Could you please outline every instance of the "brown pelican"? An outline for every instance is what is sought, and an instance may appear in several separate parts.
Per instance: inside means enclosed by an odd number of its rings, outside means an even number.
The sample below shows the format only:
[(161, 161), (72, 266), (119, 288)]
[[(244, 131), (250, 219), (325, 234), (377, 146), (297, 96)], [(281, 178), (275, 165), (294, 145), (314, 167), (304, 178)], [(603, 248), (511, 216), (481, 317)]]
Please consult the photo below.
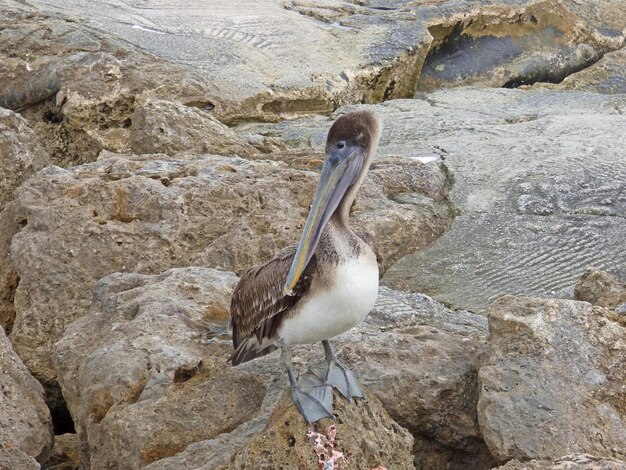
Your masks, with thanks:
[[(353, 373), (336, 359), (328, 339), (348, 330), (361, 322), (374, 305), (378, 289), (378, 269), (376, 257), (371, 247), (351, 230), (348, 224), (349, 212), (375, 154), (380, 135), (380, 122), (371, 111), (359, 111), (343, 115), (334, 122), (328, 133), (321, 176), (299, 244), (285, 249), (263, 264), (246, 271), (234, 291), (231, 303), (231, 325), (235, 350), (229, 360), (236, 365), (267, 354), (278, 348), (290, 379), (293, 401), (309, 424), (325, 417), (334, 417), (332, 407), (332, 387), (336, 387), (347, 400), (364, 395)], [(297, 344), (310, 344), (321, 340), (325, 353), (325, 362), (312, 368), (297, 379), (292, 366), (290, 346)]]

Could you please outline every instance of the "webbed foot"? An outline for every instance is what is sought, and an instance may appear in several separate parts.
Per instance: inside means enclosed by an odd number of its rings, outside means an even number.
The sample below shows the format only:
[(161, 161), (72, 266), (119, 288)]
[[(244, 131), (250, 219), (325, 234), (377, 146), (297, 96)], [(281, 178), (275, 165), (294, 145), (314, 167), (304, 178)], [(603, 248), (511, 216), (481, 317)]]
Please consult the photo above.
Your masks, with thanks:
[(292, 387), (292, 399), (309, 425), (326, 417), (335, 418), (332, 407), (333, 396), (332, 387), (323, 383), (316, 375), (307, 372), (299, 377), (298, 384)]
[(324, 385), (335, 387), (350, 403), (353, 398), (366, 398), (354, 374), (344, 365), (335, 359), (330, 361), (326, 361), (311, 367), (311, 372), (319, 378)]

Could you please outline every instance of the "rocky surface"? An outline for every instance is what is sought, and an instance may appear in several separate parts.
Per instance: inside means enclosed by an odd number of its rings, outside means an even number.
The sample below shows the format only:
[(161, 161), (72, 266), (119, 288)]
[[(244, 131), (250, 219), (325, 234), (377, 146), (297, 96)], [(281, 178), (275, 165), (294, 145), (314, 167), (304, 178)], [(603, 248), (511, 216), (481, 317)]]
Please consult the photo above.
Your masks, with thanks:
[(223, 155), (236, 155), (244, 157), (253, 155), (258, 152), (255, 148), (245, 142), (231, 130), (219, 122), (208, 113), (201, 110), (178, 103), (161, 100), (151, 100), (137, 107), (132, 117), (132, 124), (130, 128), (130, 145), (133, 152), (137, 154), (163, 153), (171, 155), (184, 151), (196, 153), (207, 153)]
[(497, 468), (497, 470), (622, 470), (626, 469), (626, 462), (608, 458), (602, 458), (596, 457), (586, 454), (574, 454), (559, 459), (555, 461), (539, 460), (533, 460), (525, 462), (521, 462), (517, 460), (512, 460), (506, 464)]
[[(201, 265), (239, 272), (268, 258), (288, 244), (294, 243), (304, 222), (318, 177), (315, 172), (290, 169), (283, 163), (197, 155), (190, 160), (146, 160), (120, 156), (67, 170), (52, 166), (34, 177), (21, 187), (11, 205), (4, 214), (6, 227), (19, 227), (19, 231), (0, 251), (2, 284), (10, 287), (19, 278), (14, 300), (15, 320), (11, 335), (14, 346), (35, 376), (45, 384), (52, 407), (59, 399), (50, 354), (53, 344), (67, 325), (86, 311), (91, 300), (91, 288), (99, 278), (118, 270), (152, 274), (172, 266)], [(450, 221), (445, 211), (447, 183), (444, 175), (417, 162), (391, 159), (374, 169), (354, 208), (355, 227), (382, 241), (379, 248), (384, 266), (439, 236)], [(392, 199), (396, 191), (406, 192), (406, 196), (428, 201), (422, 205), (403, 204)]]
[(489, 315), (490, 343), (493, 349), (488, 363), (479, 371), (480, 395), (478, 406), (478, 416), (483, 437), (494, 457), (499, 461), (540, 459), (549, 460), (555, 456), (576, 453), (588, 453), (595, 456), (622, 459), (626, 457), (623, 438), (626, 433), (626, 398), (624, 386), (626, 382), (626, 328), (610, 318), (609, 312), (600, 307), (592, 307), (589, 303), (564, 300), (549, 300), (506, 296), (493, 304)]
[(577, 90), (582, 90), (591, 92), (611, 94), (622, 94), (626, 93), (626, 47), (616, 51), (605, 54), (598, 62), (587, 68), (578, 72), (568, 76), (561, 82), (557, 84), (537, 84), (536, 87), (556, 89)]
[(64, 433), (55, 435), (53, 447), (47, 469), (50, 470), (80, 470), (79, 444), (78, 435), (75, 433)]
[(14, 189), (20, 185), (26, 178), (50, 163), (48, 157), (39, 144), (32, 130), (20, 115), (0, 107), (0, 166), (1, 170), (0, 175), (0, 210), (11, 200)]
[(248, 442), (228, 466), (229, 469), (245, 470), (250, 468), (267, 470), (279, 468), (322, 468), (332, 462), (332, 468), (359, 469), (385, 468), (389, 470), (407, 470), (413, 468), (412, 456), (411, 452), (413, 439), (407, 430), (401, 427), (390, 418), (380, 402), (365, 389), (367, 400), (357, 400), (351, 404), (335, 392), (334, 409), (338, 420), (324, 419), (312, 426), (307, 424), (294, 406), (288, 390), (283, 393), (267, 423), (266, 427)]
[[(280, 398), (288, 383), (277, 354), (234, 368), (225, 363), (232, 346), (224, 330), (230, 293), (237, 278), (230, 273), (203, 268), (172, 269), (159, 275), (113, 274), (98, 282), (90, 312), (69, 326), (56, 346), (54, 362), (62, 389), (79, 432), (82, 464), (94, 468), (116, 467), (139, 468), (152, 462), (151, 468), (195, 468), (195, 466), (242, 468), (254, 461), (254, 466), (290, 465), (307, 455), (309, 459), (315, 455), (305, 434), (306, 427), (287, 396)], [(390, 418), (409, 428), (420, 452), (415, 461), (418, 466), (440, 464), (469, 465), (479, 463), (478, 468), (488, 468), (493, 461), (480, 437), (475, 408), (478, 395), (476, 376), (486, 352), (486, 319), (466, 312), (452, 313), (428, 297), (383, 289), (368, 323), (335, 341), (337, 353), (351, 365), (373, 398), (354, 407), (337, 400), (342, 419), (337, 426), (337, 441), (355, 469), (371, 463), (401, 469), (410, 456), (412, 437)], [(298, 347), (295, 358), (298, 369), (319, 361), (321, 346)], [(279, 451), (287, 432), (292, 434), (299, 445)], [(262, 443), (256, 433), (271, 436)], [(331, 422), (323, 422), (316, 431), (324, 430)], [(275, 447), (269, 458), (264, 446)]]
[[(48, 460), (53, 440), (50, 412), (45, 404), (42, 387), (32, 376), (14, 351), (4, 332), (0, 327), (0, 391), (2, 395), (0, 402), (0, 468), (38, 468), (37, 463), (45, 464)], [(16, 462), (23, 462), (24, 467), (20, 465)]]
[(620, 283), (614, 278), (607, 273), (596, 269), (590, 268), (580, 278), (575, 287), (575, 296), (577, 300), (585, 301), (597, 305), (608, 308), (614, 308), (618, 309), (622, 312), (626, 310), (626, 285)]

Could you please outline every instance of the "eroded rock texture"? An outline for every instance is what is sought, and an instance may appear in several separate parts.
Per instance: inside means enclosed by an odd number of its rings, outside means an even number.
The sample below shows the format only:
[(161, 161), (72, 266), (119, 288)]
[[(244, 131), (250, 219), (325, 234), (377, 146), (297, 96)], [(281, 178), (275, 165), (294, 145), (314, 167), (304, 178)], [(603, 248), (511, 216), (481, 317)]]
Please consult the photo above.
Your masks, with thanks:
[(47, 463), (52, 445), (52, 427), (50, 413), (44, 401), (43, 389), (39, 383), (35, 380), (14, 351), (2, 328), (0, 330), (0, 468), (38, 468), (37, 461), (41, 464)]
[(29, 176), (48, 164), (49, 158), (39, 144), (35, 135), (26, 122), (20, 115), (0, 107), (0, 169), (0, 210), (12, 199), (13, 191)]
[[(1, 217), (4, 225), (20, 232), (4, 241), (0, 277), (9, 297), (19, 278), (14, 304), (16, 315), (11, 337), (16, 349), (30, 369), (47, 389), (52, 406), (59, 399), (50, 354), (52, 346), (66, 326), (89, 308), (93, 284), (100, 278), (117, 270), (152, 274), (172, 266), (201, 265), (239, 272), (270, 257), (285, 246), (295, 242), (304, 222), (317, 180), (317, 173), (291, 169), (282, 163), (209, 156), (198, 156), (190, 160), (148, 160), (117, 157), (66, 170), (52, 166), (30, 180), (18, 191), (16, 198)], [(354, 209), (355, 227), (382, 241), (380, 249), (384, 266), (416, 247), (424, 245), (443, 232), (448, 222), (447, 214), (416, 210), (413, 205), (397, 203), (391, 196), (396, 190), (416, 195), (428, 190), (437, 198), (445, 200), (445, 178), (424, 167), (420, 162), (387, 160), (374, 169)], [(433, 177), (424, 190), (424, 178)]]
[(610, 318), (607, 310), (582, 302), (563, 300), (548, 300), (506, 296), (494, 303), (489, 315), (490, 341), (493, 351), (488, 365), (481, 368), (479, 373), (480, 397), (478, 404), (478, 415), (483, 437), (493, 455), (498, 461), (540, 459), (549, 460), (557, 455), (581, 453), (620, 459), (624, 459), (626, 452), (623, 443), (626, 428), (624, 384), (626, 380), (626, 328)]

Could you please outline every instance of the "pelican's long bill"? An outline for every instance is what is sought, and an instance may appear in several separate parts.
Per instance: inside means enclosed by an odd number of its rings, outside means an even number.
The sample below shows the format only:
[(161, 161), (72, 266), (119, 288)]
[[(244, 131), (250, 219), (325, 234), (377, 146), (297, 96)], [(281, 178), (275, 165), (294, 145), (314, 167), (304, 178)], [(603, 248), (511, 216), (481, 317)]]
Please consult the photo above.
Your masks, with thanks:
[(285, 295), (292, 295), (294, 288), (316, 249), (321, 233), (343, 198), (346, 192), (356, 180), (363, 166), (365, 157), (362, 149), (358, 146), (341, 142), (345, 147), (339, 148), (334, 146), (329, 149), (323, 166), (319, 184), (313, 200), (309, 214), (292, 264), (283, 289)]

